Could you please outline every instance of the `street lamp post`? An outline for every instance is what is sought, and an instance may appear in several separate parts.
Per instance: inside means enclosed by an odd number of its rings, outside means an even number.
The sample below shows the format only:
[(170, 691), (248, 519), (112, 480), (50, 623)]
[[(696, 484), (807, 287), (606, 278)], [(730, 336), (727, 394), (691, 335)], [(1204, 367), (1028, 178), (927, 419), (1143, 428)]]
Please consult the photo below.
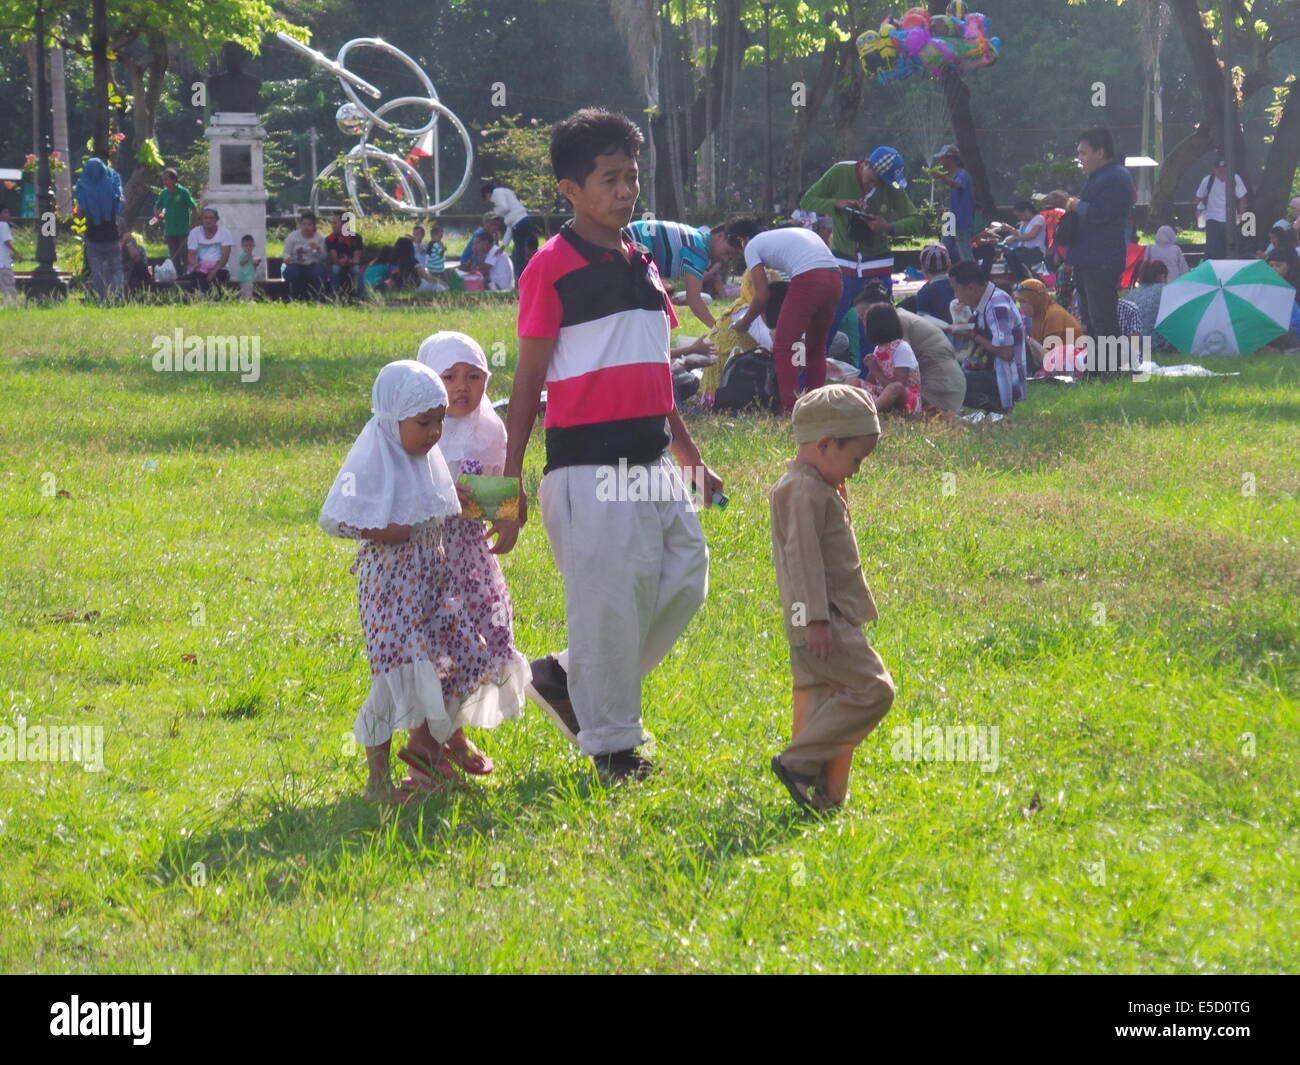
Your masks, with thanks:
[(47, 76), (45, 23), (43, 0), (37, 0), (35, 22), (37, 69), (36, 84), (33, 88), (38, 118), (38, 154), (36, 178), (37, 230), (37, 265), (30, 277), (26, 290), (27, 299), (65, 298), (68, 289), (53, 266), (57, 256), (54, 232), (54, 191), (51, 184), (50, 154), (52, 150), (52, 136), (50, 106), (50, 89)]
[(772, 99), (770, 47), (771, 43), (770, 28), (772, 0), (761, 0), (764, 12), (765, 45), (764, 49), (765, 93), (765, 169), (763, 199), (765, 213), (769, 218), (773, 212), (773, 167), (772, 144)]

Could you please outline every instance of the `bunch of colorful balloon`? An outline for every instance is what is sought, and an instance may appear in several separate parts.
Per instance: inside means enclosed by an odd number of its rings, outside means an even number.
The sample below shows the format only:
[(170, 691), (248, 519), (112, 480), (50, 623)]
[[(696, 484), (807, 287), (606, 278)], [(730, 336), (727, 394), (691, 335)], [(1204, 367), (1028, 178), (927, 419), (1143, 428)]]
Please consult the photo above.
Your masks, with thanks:
[(921, 70), (936, 78), (947, 68), (963, 72), (992, 64), (997, 60), (1001, 45), (1000, 38), (988, 36), (988, 18), (979, 12), (968, 12), (965, 0), (951, 0), (944, 15), (930, 15), (924, 7), (910, 7), (901, 18), (887, 17), (877, 31), (867, 31), (859, 36), (856, 43), (861, 64), (867, 77), (881, 81), (899, 80)]

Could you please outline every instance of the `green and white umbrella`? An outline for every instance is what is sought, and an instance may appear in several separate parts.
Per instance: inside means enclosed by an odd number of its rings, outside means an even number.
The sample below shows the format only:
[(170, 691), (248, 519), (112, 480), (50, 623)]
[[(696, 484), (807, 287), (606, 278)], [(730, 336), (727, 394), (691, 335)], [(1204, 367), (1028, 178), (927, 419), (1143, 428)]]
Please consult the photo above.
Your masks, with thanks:
[(1262, 260), (1208, 260), (1163, 288), (1155, 329), (1180, 351), (1197, 355), (1249, 354), (1288, 331), (1295, 290)]

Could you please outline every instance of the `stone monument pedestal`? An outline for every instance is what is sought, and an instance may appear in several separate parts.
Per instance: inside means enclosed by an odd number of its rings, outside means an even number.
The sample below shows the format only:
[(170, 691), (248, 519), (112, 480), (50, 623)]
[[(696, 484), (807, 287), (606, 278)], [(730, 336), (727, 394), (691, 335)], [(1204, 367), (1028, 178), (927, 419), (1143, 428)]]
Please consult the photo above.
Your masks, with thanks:
[(254, 256), (262, 260), (257, 269), (257, 278), (267, 278), (266, 211), (268, 198), (264, 182), (263, 146), (267, 135), (257, 113), (235, 112), (216, 112), (204, 134), (210, 142), (209, 178), (202, 205), (217, 209), (220, 223), (230, 231), (235, 242), (228, 266), (232, 280), (238, 280), (238, 260), (242, 251), (240, 243), (243, 236), (252, 235), (255, 242)]

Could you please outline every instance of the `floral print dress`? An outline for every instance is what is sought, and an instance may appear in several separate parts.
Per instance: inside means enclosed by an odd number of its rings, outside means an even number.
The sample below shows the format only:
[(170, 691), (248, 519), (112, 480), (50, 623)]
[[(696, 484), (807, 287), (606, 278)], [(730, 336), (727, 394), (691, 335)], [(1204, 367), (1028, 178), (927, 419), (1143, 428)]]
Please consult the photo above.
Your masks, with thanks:
[(425, 722), (436, 739), (445, 740), (454, 730), (445, 703), (437, 667), (438, 655), (434, 624), (446, 575), (446, 558), (442, 544), (442, 520), (433, 520), (414, 526), (406, 542), (392, 545), (364, 539), (349, 571), (357, 576), (358, 605), (372, 677), (371, 690), (354, 723), (355, 740), (368, 747), (387, 742), (396, 730), (409, 730)]
[[(525, 700), (524, 689), (530, 678), (527, 659), (514, 647), (512, 600), (501, 569), (485, 535), (490, 526), (482, 520), (449, 517), (444, 526), (445, 575), (434, 616), (435, 659), (448, 712), (456, 728), (467, 726), (489, 728), (519, 716)], [(460, 463), (461, 474), (482, 474), (483, 468), (479, 461), (468, 458)]]

